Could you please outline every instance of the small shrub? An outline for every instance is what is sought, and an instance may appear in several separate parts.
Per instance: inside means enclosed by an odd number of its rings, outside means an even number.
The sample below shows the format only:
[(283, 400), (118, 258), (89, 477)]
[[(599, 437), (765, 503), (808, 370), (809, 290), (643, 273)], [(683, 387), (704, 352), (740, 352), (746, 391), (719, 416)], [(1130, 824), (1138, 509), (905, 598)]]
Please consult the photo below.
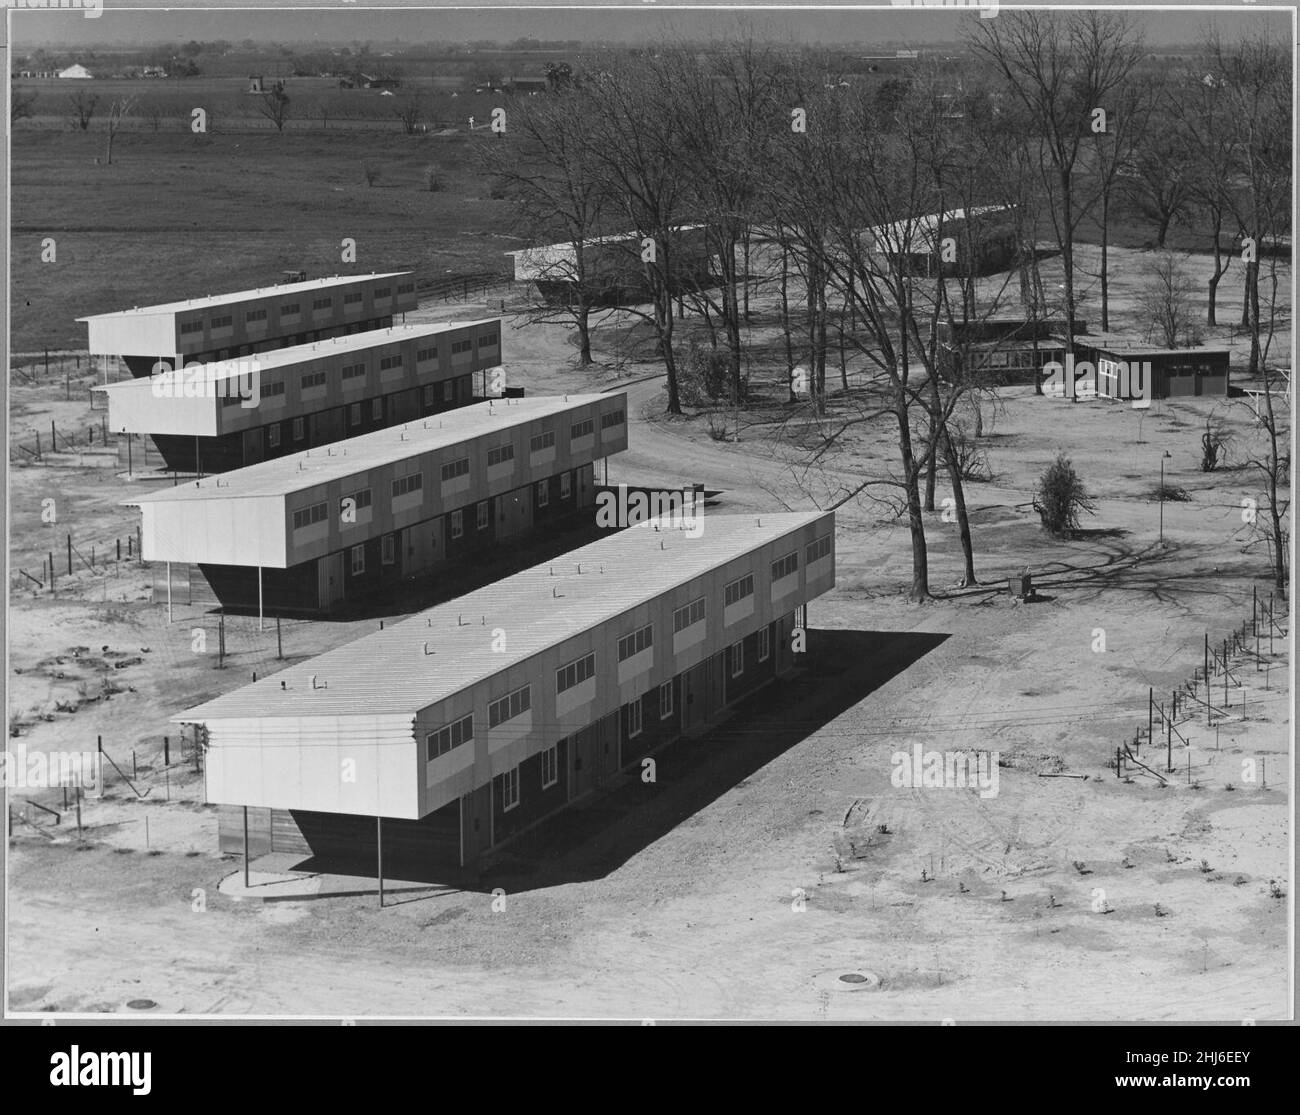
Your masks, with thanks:
[(708, 401), (731, 400), (730, 367), (726, 351), (700, 345), (693, 340), (679, 367), (679, 388), (687, 405), (699, 406)]
[(1223, 463), (1226, 457), (1226, 445), (1228, 438), (1228, 433), (1221, 424), (1215, 425), (1211, 419), (1207, 417), (1205, 432), (1201, 435), (1202, 456), (1200, 468), (1205, 472), (1213, 472)]
[(1152, 489), (1149, 498), (1155, 501), (1176, 502), (1187, 502), (1190, 498), (1186, 490), (1177, 486), (1166, 484), (1158, 485)]
[(1033, 500), (1034, 509), (1038, 512), (1044, 530), (1056, 537), (1070, 537), (1079, 527), (1079, 512), (1095, 514), (1096, 504), (1075, 471), (1069, 458), (1062, 451), (1040, 479), (1038, 491)]
[(425, 167), (423, 171), (423, 181), (425, 190), (429, 192), (439, 192), (445, 189), (445, 184), (435, 165), (430, 164)]
[(488, 195), (491, 200), (507, 200), (509, 195), (504, 184), (497, 182), (490, 187)]
[(708, 419), (709, 434), (712, 440), (722, 442), (731, 441), (731, 435), (725, 415), (721, 415), (717, 412), (710, 412)]
[(382, 172), (380, 168), (373, 164), (363, 164), (363, 173), (368, 187), (373, 187), (382, 176)]

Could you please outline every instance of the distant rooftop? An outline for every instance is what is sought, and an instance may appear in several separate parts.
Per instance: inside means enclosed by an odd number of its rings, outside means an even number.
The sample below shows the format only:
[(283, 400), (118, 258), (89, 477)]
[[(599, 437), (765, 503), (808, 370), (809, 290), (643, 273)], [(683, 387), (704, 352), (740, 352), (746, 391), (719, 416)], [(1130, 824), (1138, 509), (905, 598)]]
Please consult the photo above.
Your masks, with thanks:
[(272, 294), (289, 294), (312, 291), (372, 279), (394, 278), (412, 274), (412, 272), (391, 272), (338, 276), (272, 285), (265, 287), (168, 303), (134, 307), (130, 309), (98, 314), (77, 318), (78, 322), (146, 314), (164, 314), (211, 307), (234, 303)]
[(1154, 344), (1134, 335), (1109, 332), (1096, 332), (1076, 335), (1075, 343), (1107, 350), (1113, 352), (1122, 352), (1135, 355), (1156, 356), (1188, 354), (1227, 353), (1231, 351), (1231, 347), (1225, 344), (1192, 346), (1175, 348)]
[(623, 397), (620, 393), (497, 399), (475, 404), (237, 469), (226, 473), (122, 500), (123, 506), (139, 506), (150, 503), (265, 496), (280, 496), (437, 450), (536, 419), (560, 415), (584, 405)]
[[(556, 243), (508, 251), (503, 254), (511, 256), (530, 256), (553, 255), (557, 253), (567, 253), (571, 259), (574, 251), (574, 241), (562, 241)], [(588, 237), (583, 240), (583, 246), (592, 246), (604, 244), (626, 242), (647, 234), (637, 231)], [(703, 224), (673, 226), (673, 233), (683, 233), (695, 231), (705, 228)]]
[[(231, 718), (401, 715), (415, 712), (700, 576), (716, 566), (826, 516), (827, 512), (705, 516), (699, 536), (653, 521), (624, 530), (461, 597), (180, 714), (173, 720), (184, 723)], [(508, 631), (508, 653), (494, 650), (494, 628)]]
[[(375, 347), (464, 328), (497, 324), (500, 319), (489, 318), (465, 321), (404, 325), (329, 338), (306, 344), (271, 350), (229, 360), (188, 365), (182, 370), (181, 383), (218, 383), (233, 378), (247, 376), (255, 363), (258, 372), (301, 363), (322, 357), (342, 355)], [(166, 382), (178, 379), (174, 371), (153, 376), (132, 378), (93, 388), (98, 391), (152, 390), (154, 381)]]

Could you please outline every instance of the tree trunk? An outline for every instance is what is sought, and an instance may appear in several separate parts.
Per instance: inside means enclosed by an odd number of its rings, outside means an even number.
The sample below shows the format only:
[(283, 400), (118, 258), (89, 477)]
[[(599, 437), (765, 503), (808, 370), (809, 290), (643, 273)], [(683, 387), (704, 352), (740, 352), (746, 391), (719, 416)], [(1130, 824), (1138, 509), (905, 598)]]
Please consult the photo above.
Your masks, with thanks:
[(750, 292), (749, 287), (751, 243), (748, 226), (742, 234), (743, 262), (743, 274), (744, 278), (743, 291), (743, 318), (748, 322), (751, 316), (750, 309)]
[(965, 563), (964, 574), (959, 587), (969, 587), (977, 583), (974, 565), (972, 537), (964, 494), (964, 482), (955, 450), (945, 422), (940, 429), (940, 434), (946, 467), (951, 481), (961, 544)]
[(1062, 209), (1063, 223), (1062, 250), (1065, 286), (1066, 335), (1069, 339), (1074, 335), (1075, 299), (1073, 268), (1074, 264), (1073, 251), (1073, 201), (1071, 175), (1068, 169), (1062, 168), (1060, 175), (1062, 191)]
[(1260, 317), (1259, 300), (1259, 264), (1257, 260), (1249, 264), (1247, 269), (1248, 279), (1247, 287), (1248, 295), (1248, 314), (1251, 344), (1248, 371), (1248, 375), (1253, 378), (1259, 374), (1261, 369)]
[(585, 367), (594, 363), (591, 351), (591, 345), (589, 315), (589, 311), (584, 304), (579, 309), (575, 315), (579, 340), (579, 361), (580, 367)]
[(789, 402), (793, 403), (798, 400), (794, 390), (794, 376), (795, 362), (789, 312), (788, 287), (788, 257), (783, 244), (782, 249), (782, 259), (780, 293), (782, 330), (787, 361), (787, 371), (789, 387)]
[[(1101, 250), (1100, 284), (1101, 302), (1101, 332), (1109, 332), (1108, 301), (1109, 286), (1108, 281), (1108, 259), (1109, 207), (1110, 201), (1109, 186), (1102, 191)], [(1163, 246), (1163, 233), (1160, 242)]]
[(912, 585), (909, 595), (912, 600), (919, 601), (929, 597), (928, 568), (924, 523), (918, 484), (918, 475), (912, 453), (911, 434), (908, 423), (906, 406), (902, 405), (895, 413), (899, 431), (899, 445), (903, 468), (912, 552)]

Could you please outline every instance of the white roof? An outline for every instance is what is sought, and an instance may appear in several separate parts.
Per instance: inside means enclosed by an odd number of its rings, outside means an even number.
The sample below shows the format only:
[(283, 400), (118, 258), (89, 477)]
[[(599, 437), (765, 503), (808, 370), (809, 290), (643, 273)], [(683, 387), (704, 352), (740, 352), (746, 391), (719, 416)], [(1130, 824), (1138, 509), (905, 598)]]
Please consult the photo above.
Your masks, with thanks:
[(186, 300), (140, 307), (77, 318), (80, 323), (100, 319), (130, 317), (136, 315), (175, 313), (236, 303), (266, 296), (293, 295), (358, 282), (406, 276), (413, 272), (391, 272), (329, 277), (275, 285), (247, 290)]
[(987, 205), (975, 207), (968, 211), (963, 208), (959, 208), (939, 214), (931, 214), (907, 219), (867, 229), (864, 235), (875, 243), (876, 250), (895, 252), (920, 252), (933, 250), (934, 237), (941, 224), (946, 225), (996, 213), (1013, 211), (1014, 205)]
[[(270, 350), (224, 361), (216, 361), (185, 366), (179, 379), (183, 383), (218, 383), (232, 378), (248, 376), (253, 370), (258, 372), (366, 350), (422, 337), (468, 328), (500, 324), (500, 318), (467, 321), (404, 325), (325, 339), (308, 344)], [(154, 382), (168, 382), (179, 378), (173, 370), (153, 376), (134, 377), (105, 385), (94, 386), (93, 390), (107, 392), (139, 390), (152, 390)]]
[(248, 466), (195, 481), (135, 496), (121, 502), (126, 506), (196, 500), (214, 500), (261, 496), (280, 496), (418, 456), (536, 420), (565, 414), (592, 403), (625, 401), (625, 394), (620, 393), (510, 398), (482, 402)]
[[(699, 531), (674, 529), (655, 520), (619, 532), (446, 603), (173, 717), (178, 722), (284, 717), (410, 715), (655, 598), (761, 546), (823, 518), (833, 521), (833, 512), (708, 516)], [(503, 627), (509, 630), (508, 652), (494, 650), (493, 629)]]

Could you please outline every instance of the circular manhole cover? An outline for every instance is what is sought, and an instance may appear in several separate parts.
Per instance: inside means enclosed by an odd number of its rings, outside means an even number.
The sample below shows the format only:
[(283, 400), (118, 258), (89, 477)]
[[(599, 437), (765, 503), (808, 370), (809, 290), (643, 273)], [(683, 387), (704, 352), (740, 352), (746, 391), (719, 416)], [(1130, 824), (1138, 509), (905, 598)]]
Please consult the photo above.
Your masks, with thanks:
[(127, 1004), (129, 1009), (138, 1010), (147, 1010), (155, 1008), (157, 1005), (155, 1001), (146, 998), (130, 1000)]
[(813, 981), (819, 990), (841, 992), (874, 991), (881, 986), (881, 977), (875, 973), (864, 969), (845, 971), (839, 968), (816, 974)]

